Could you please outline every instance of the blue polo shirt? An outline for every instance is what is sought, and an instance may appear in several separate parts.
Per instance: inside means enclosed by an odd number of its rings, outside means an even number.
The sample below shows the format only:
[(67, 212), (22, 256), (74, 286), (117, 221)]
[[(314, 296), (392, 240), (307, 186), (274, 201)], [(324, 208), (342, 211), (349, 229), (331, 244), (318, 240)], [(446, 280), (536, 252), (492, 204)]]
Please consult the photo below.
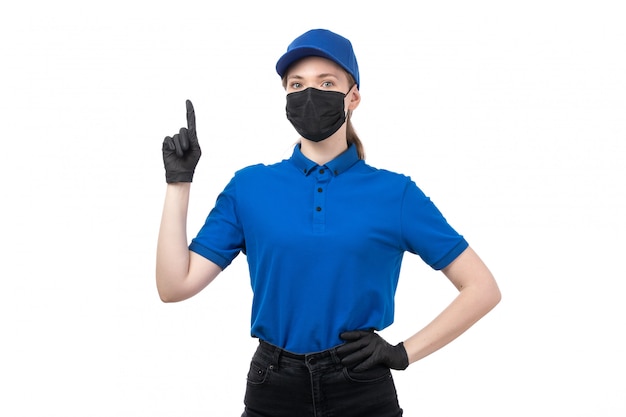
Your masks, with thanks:
[(359, 159), (354, 145), (323, 167), (306, 158), (297, 145), (290, 158), (271, 165), (253, 165), (238, 171), (219, 196), (204, 225), (190, 244), (190, 249), (225, 269), (241, 251), (247, 256), (253, 295), (251, 318), (251, 335), (295, 353), (310, 353), (328, 349), (342, 343), (339, 334), (345, 330), (372, 329), (380, 330), (390, 325), (394, 318), (394, 299), (404, 252), (415, 253), (434, 269), (442, 269), (454, 260), (469, 244), (454, 230), (427, 196), (405, 175), (374, 168)]

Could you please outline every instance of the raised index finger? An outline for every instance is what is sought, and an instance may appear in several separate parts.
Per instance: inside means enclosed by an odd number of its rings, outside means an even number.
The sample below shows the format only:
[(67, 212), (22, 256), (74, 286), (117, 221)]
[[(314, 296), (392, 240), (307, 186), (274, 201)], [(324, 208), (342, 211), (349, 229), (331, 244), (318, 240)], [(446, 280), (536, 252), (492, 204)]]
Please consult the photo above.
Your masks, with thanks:
[(196, 131), (195, 111), (192, 103), (190, 100), (186, 100), (187, 117), (187, 121), (188, 129), (192, 134), (193, 135), (195, 135)]

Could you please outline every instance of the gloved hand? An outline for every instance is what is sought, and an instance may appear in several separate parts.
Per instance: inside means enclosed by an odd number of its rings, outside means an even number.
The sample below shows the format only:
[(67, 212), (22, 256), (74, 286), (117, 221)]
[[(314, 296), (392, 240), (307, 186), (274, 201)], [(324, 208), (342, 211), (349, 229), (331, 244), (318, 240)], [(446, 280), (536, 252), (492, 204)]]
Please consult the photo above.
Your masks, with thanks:
[(350, 331), (341, 333), (340, 338), (348, 342), (337, 348), (337, 353), (341, 359), (343, 365), (356, 371), (363, 371), (377, 364), (382, 364), (392, 369), (403, 370), (407, 368), (409, 364), (408, 356), (406, 350), (401, 342), (395, 346), (391, 345), (376, 333), (372, 331)]
[(192, 182), (194, 172), (201, 155), (201, 151), (197, 137), (196, 131), (195, 112), (191, 100), (186, 100), (187, 116), (187, 128), (181, 128), (178, 133), (172, 137), (168, 136), (164, 138), (162, 149), (167, 183), (186, 182)]

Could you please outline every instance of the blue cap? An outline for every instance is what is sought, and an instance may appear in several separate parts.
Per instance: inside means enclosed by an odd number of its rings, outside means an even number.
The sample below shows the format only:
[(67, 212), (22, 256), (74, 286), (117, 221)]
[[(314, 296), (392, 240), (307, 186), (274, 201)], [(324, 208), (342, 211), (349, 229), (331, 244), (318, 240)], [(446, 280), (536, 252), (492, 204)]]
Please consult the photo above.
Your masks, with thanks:
[(337, 34), (325, 29), (313, 29), (303, 34), (297, 38), (288, 46), (287, 51), (278, 61), (276, 65), (276, 71), (282, 79), (288, 68), (298, 60), (310, 56), (317, 56), (329, 59), (335, 62), (348, 72), (355, 80), (357, 85), (360, 89), (360, 83), (358, 65), (351, 43), (349, 40)]

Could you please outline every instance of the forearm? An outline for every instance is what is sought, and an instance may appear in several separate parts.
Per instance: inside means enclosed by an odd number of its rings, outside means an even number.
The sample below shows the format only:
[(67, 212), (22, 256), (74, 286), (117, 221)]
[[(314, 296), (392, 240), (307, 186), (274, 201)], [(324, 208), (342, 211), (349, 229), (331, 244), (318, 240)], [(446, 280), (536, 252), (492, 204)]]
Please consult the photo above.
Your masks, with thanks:
[(166, 196), (164, 204), (157, 245), (156, 268), (156, 276), (157, 288), (163, 301), (168, 301), (180, 286), (187, 276), (189, 271), (189, 253), (187, 237), (187, 216), (191, 183), (187, 182), (167, 184)]
[(469, 287), (462, 290), (456, 298), (430, 323), (417, 333), (404, 342), (404, 346), (407, 351), (410, 364), (417, 361), (440, 349), (461, 335), (491, 310), (500, 301), (500, 294), (497, 287), (486, 288), (480, 287)]

